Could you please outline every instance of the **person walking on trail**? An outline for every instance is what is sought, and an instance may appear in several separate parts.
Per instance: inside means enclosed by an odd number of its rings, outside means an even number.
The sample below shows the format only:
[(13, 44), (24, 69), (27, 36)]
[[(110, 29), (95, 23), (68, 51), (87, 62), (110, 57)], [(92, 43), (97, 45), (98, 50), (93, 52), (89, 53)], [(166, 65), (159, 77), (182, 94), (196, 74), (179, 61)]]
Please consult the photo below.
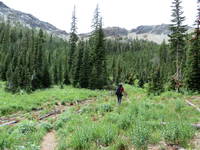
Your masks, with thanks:
[(119, 106), (120, 105), (122, 100), (123, 92), (124, 94), (124, 89), (122, 84), (119, 84), (116, 90), (116, 93)]

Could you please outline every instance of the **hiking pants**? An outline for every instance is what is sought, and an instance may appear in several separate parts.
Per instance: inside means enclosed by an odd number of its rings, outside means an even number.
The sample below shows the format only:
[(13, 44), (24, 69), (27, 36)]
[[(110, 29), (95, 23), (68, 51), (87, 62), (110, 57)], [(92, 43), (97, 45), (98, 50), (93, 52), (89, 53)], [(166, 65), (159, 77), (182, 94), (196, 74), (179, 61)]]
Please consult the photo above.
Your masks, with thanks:
[(117, 95), (118, 103), (120, 105), (122, 100), (122, 96), (121, 95)]

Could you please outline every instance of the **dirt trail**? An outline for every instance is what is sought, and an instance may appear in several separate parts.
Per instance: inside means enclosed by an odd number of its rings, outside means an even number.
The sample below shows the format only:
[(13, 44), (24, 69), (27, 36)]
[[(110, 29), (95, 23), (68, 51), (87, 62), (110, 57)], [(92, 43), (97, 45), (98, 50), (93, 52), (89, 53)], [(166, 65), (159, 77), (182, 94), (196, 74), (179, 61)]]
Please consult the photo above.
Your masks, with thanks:
[(47, 134), (43, 139), (41, 146), (41, 149), (39, 150), (55, 150), (57, 145), (56, 136), (55, 135), (55, 131), (52, 131), (48, 133)]
[[(44, 136), (41, 146), (41, 149), (39, 150), (55, 150), (57, 145), (56, 136), (55, 137), (56, 133), (55, 131), (52, 131), (48, 133), (47, 132), (46, 136)], [(44, 119), (50, 117), (55, 118), (60, 114), (70, 107), (76, 106), (79, 105), (87, 105), (92, 103), (95, 102), (96, 99), (90, 99), (86, 100), (72, 103), (67, 104), (69, 105), (64, 106), (60, 104), (57, 105), (56, 110), (60, 109), (58, 110), (61, 112), (54, 114), (53, 114), (49, 116), (48, 114), (46, 118), (44, 115)]]
[(195, 137), (192, 141), (192, 146), (193, 144), (195, 149), (193, 150), (200, 150), (200, 132), (198, 132)]

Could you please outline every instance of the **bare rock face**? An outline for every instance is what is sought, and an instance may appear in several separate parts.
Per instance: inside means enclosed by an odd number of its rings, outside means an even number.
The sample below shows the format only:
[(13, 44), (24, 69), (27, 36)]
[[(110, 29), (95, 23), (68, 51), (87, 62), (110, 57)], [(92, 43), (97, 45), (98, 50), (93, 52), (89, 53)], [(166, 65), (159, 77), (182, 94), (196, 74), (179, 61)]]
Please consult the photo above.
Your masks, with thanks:
[(59, 29), (52, 25), (47, 22), (42, 21), (38, 19), (30, 14), (25, 13), (12, 9), (7, 6), (2, 2), (0, 0), (0, 21), (6, 20), (5, 21), (9, 20), (13, 25), (21, 23), (19, 24), (23, 24), (21, 25), (31, 28), (37, 29), (41, 29), (47, 32), (47, 33), (54, 34), (52, 35), (56, 36), (63, 38), (66, 38), (68, 35), (69, 34), (64, 31)]
[(128, 30), (124, 28), (116, 27), (106, 27), (108, 28), (104, 28), (104, 32), (105, 36), (127, 36), (128, 34)]
[[(168, 38), (168, 34), (170, 34), (169, 26), (171, 26), (168, 24), (163, 24), (159, 25), (142, 25), (137, 27), (137, 28), (130, 30), (124, 29), (126, 28), (114, 27), (108, 27), (103, 29), (105, 34), (106, 38), (113, 39), (122, 39), (124, 42), (135, 39), (139, 39), (151, 41), (160, 44), (164, 41), (168, 42), (169, 36)], [(3, 20), (8, 20), (13, 24), (19, 24), (19, 23), (27, 27), (37, 29), (41, 29), (52, 35), (60, 37), (64, 39), (68, 39), (69, 38), (69, 34), (64, 31), (59, 29), (47, 22), (42, 21), (33, 16), (33, 15), (21, 12), (10, 8), (0, 1), (0, 22)], [(79, 37), (86, 39), (88, 39), (90, 35), (90, 33), (85, 33), (83, 34), (79, 34)], [(188, 27), (188, 32), (192, 32), (194, 28)]]
[(0, 1), (0, 8), (8, 8), (4, 3)]
[(166, 35), (170, 34), (169, 25), (170, 24), (163, 24), (159, 25), (154, 25), (144, 26), (140, 26), (135, 29), (133, 29), (129, 32), (133, 33), (140, 34), (148, 33), (160, 35), (162, 34)]

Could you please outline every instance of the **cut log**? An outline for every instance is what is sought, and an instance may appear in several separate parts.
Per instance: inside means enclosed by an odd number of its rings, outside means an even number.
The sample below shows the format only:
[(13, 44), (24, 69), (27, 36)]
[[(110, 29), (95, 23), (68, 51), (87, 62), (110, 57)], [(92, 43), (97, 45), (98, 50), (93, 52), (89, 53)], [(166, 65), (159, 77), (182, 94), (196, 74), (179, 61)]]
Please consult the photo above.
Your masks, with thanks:
[(195, 105), (189, 101), (187, 100), (185, 100), (187, 104), (195, 108), (196, 108), (196, 110), (200, 112), (200, 108), (199, 108)]
[[(191, 124), (191, 126), (197, 129), (200, 129), (200, 124)], [(162, 122), (159, 124), (164, 125), (169, 124), (169, 122)]]
[(13, 121), (11, 121), (0, 125), (0, 127), (1, 127), (14, 124), (20, 122), (17, 120)]
[(60, 114), (62, 112), (60, 110), (56, 110), (54, 111), (49, 113), (45, 115), (40, 117), (39, 120), (42, 120), (49, 117), (53, 115)]

